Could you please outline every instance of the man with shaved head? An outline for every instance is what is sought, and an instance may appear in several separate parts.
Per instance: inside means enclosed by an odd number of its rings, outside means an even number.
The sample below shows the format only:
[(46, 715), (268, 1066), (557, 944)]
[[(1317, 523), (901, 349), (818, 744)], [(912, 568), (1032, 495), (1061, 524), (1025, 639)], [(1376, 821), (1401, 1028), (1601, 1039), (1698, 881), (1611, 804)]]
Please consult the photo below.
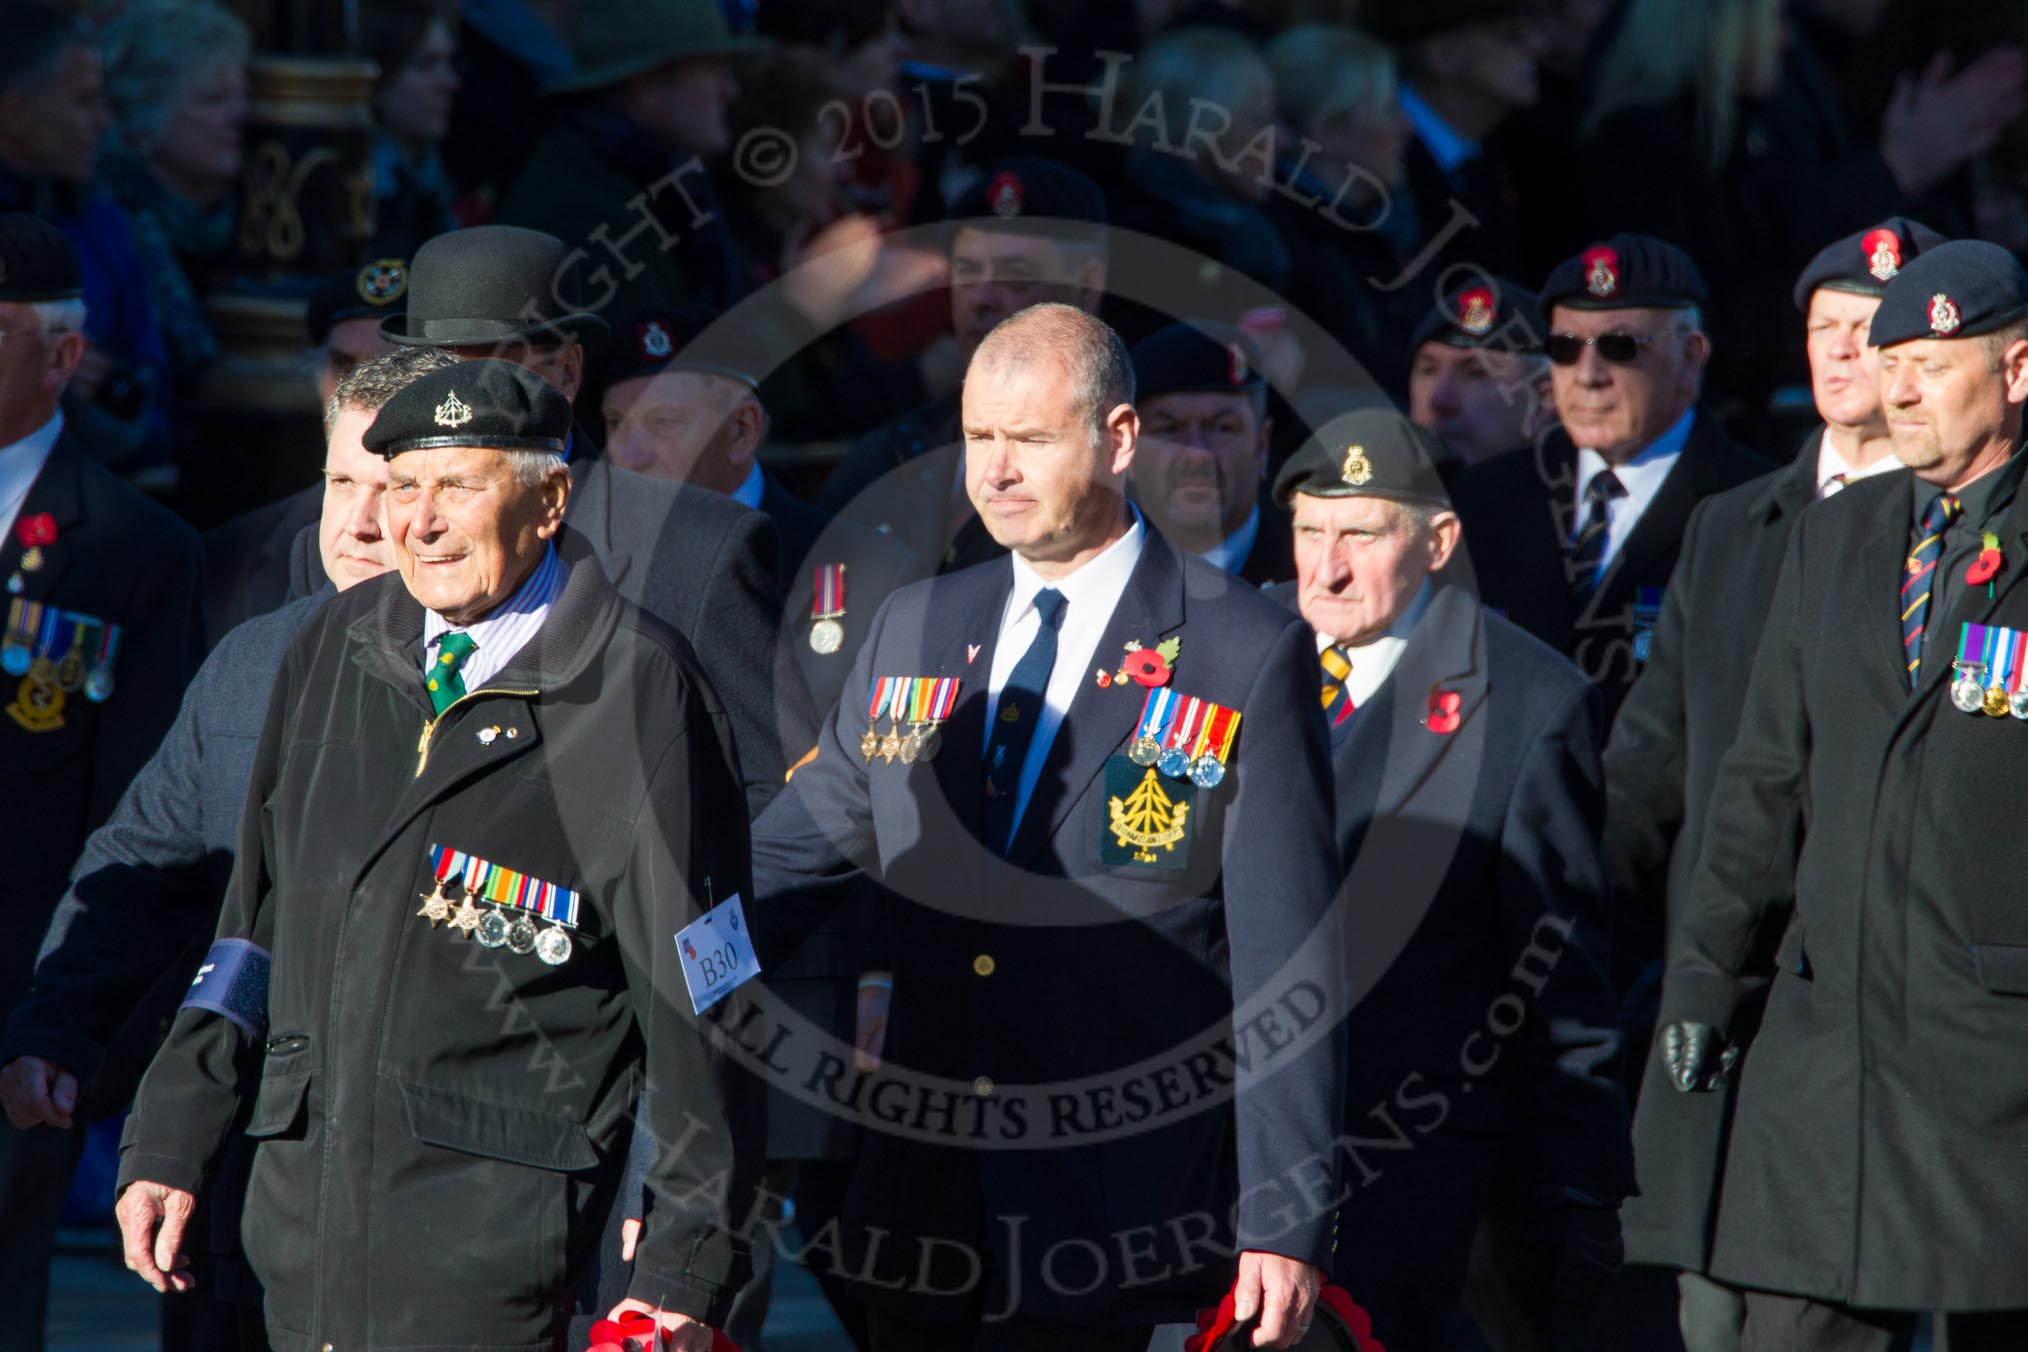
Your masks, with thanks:
[[(1140, 437), (1131, 363), (1116, 333), (1071, 305), (1041, 304), (1007, 318), (978, 345), (964, 384), (961, 413), (965, 494), (1006, 557), (900, 589), (883, 610), (810, 759), (755, 827), (756, 912), (768, 946), (791, 944), (869, 877), (892, 896), (885, 927), (893, 993), (879, 1090), (906, 1091), (909, 1129), (868, 1132), (846, 1215), (847, 1234), (879, 1239), (861, 1261), (875, 1349), (1142, 1349), (1154, 1324), (1186, 1320), (1233, 1289), (1240, 1317), (1258, 1317), (1260, 1346), (1289, 1347), (1310, 1321), (1336, 1221), (1334, 1141), (1344, 1072), (1329, 975), (1304, 973), (1338, 876), (1313, 640), (1300, 619), (1169, 544), (1129, 505), (1125, 487)], [(1204, 1050), (1237, 1027), (1253, 1030), (1247, 1071)]]

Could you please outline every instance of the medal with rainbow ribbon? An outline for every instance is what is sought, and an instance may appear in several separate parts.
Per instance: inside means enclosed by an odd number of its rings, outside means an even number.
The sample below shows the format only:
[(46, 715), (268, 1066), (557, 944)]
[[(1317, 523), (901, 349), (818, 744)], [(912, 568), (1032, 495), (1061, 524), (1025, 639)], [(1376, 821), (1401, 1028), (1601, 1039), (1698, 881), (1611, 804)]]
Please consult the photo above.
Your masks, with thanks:
[[(449, 847), (432, 845), (429, 852), (436, 889), (424, 897), (425, 906), (416, 914), (430, 920), (433, 929), (441, 921), (489, 948), (506, 947), (518, 954), (534, 954), (550, 966), (560, 965), (572, 955), (570, 931), (577, 927), (582, 894)], [(546, 930), (535, 925), (536, 918), (551, 922)], [(461, 893), (454, 908), (448, 890)], [(489, 903), (491, 909), (482, 909), (477, 902)]]

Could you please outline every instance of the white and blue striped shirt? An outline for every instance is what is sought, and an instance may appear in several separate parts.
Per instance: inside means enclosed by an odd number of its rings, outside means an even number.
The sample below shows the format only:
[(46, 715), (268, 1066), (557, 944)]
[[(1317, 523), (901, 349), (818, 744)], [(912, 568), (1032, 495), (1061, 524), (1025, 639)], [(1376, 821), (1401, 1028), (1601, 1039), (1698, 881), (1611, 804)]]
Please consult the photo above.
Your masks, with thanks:
[[(461, 627), (477, 644), (460, 668), (460, 676), (467, 692), (477, 690), (511, 660), (540, 629), (554, 601), (562, 591), (568, 570), (551, 544), (533, 572), (507, 600), (482, 619)], [(436, 662), (438, 644), (444, 635), (458, 628), (436, 612), (425, 609), (422, 671), (426, 676)]]

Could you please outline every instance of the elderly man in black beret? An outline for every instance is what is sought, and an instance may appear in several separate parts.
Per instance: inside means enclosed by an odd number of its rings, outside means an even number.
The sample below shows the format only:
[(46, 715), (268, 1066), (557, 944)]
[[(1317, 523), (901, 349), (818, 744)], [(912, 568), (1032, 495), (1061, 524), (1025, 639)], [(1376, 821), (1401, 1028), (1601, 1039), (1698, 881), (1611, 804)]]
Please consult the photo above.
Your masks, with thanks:
[(1550, 328), (1545, 340), (1559, 430), (1537, 447), (1498, 456), (1461, 476), (1456, 492), (1473, 566), (1484, 600), (1568, 656), (1604, 692), (1609, 722), (1645, 661), (1688, 516), (1699, 499), (1773, 469), (1771, 463), (1731, 441), (1698, 402), (1709, 346), (1699, 310), (1706, 291), (1695, 264), (1681, 249), (1647, 235), (1621, 234), (1587, 248), (1555, 268), (1540, 293)]
[[(0, 471), (0, 602), (6, 621), (0, 639), (0, 814), (10, 846), (9, 888), (16, 941), (0, 960), (0, 1015), (12, 1009), (29, 988), (37, 941), (62, 896), (80, 850), (168, 728), (195, 662), (199, 545), (195, 532), (113, 476), (76, 442), (60, 400), (86, 352), (84, 285), (77, 256), (64, 234), (39, 216), (0, 214)], [(0, 1243), (0, 1347), (40, 1348), (51, 1244), (84, 1127), (66, 1122), (64, 1127), (0, 1128), (0, 1211), (9, 1219)], [(68, 1107), (89, 1119), (107, 1108), (71, 1093)]]
[[(1620, 912), (1615, 934), (1616, 965), (1631, 986), (1628, 1024), (1636, 1034), (1651, 1027), (1663, 990), (1664, 935), (1687, 924), (1692, 874), (1708, 830), (1719, 760), (1736, 737), (1747, 694), (1753, 648), (1739, 639), (1760, 634), (1789, 541), (1807, 507), (1862, 479), (1904, 468), (1892, 451), (1870, 327), (1886, 282), (1943, 238), (1919, 224), (1896, 217), (1828, 244), (1798, 278), (1793, 298), (1805, 319), (1816, 405), (1823, 423), (1805, 442), (1794, 465), (1709, 498), (1692, 513), (1647, 667), (1620, 713), (1606, 755), (1609, 813), (1607, 851)], [(1684, 1096), (1667, 1091), (1667, 1069), (1658, 1054), (1645, 1061), (1636, 1127), (1643, 1188), (1626, 1212), (1630, 1258), (1678, 1269), (1677, 1319), (1690, 1352), (1733, 1352), (1744, 1317), (1742, 1296), (1707, 1277), (1725, 1148), (1734, 1111), (1730, 1084), (1708, 1095)], [(1743, 1023), (1757, 1022), (1772, 972), (1772, 954), (1764, 949), (1753, 956)]]
[[(952, 206), (945, 237), (949, 256), (952, 328), (965, 364), (995, 325), (1028, 305), (1054, 301), (1097, 314), (1106, 293), (1109, 263), (1106, 200), (1098, 185), (1081, 173), (1048, 160), (1014, 156), (996, 163)], [(899, 537), (931, 564), (948, 571), (1003, 554), (971, 509), (961, 485), (958, 389), (954, 386), (927, 404), (857, 439), (828, 480), (821, 500), (826, 509)]]
[(1143, 435), (1130, 477), (1135, 502), (1169, 542), (1258, 587), (1288, 576), (1289, 543), (1285, 516), (1260, 508), (1272, 432), (1266, 385), (1253, 340), (1237, 329), (1211, 320), (1174, 323), (1139, 341), (1131, 351)]
[[(1740, 1078), (1709, 1271), (1747, 1292), (1742, 1349), (1889, 1349), (1906, 1347), (1920, 1311), (1944, 1311), (1952, 1352), (2028, 1345), (2028, 1213), (2007, 1202), (2028, 1187), (2028, 1082), (2017, 1054), (2028, 968), (2014, 881), (2028, 864), (2016, 824), (2025, 781), (2018, 732), (2028, 715), (2028, 595), (2018, 585), (2028, 558), (2028, 501), (2021, 493), (2024, 404), (2028, 406), (2028, 273), (2002, 248), (1955, 240), (1920, 252), (1887, 283), (1870, 328), (1895, 457), (1912, 470), (1859, 482), (1795, 524), (1744, 697), (1738, 736), (1718, 767), (1700, 859), (1673, 943), (1658, 1050), (1677, 1090), (1704, 1092), (1731, 1073)], [(1764, 948), (1780, 932), (1758, 1031), (1751, 1016)]]
[(1548, 329), (1535, 293), (1503, 278), (1477, 276), (1447, 293), (1422, 318), (1409, 339), (1409, 418), (1418, 426), (1431, 430), (1467, 465), (1510, 451), (1534, 446), (1555, 423), (1549, 366), (1542, 347)]
[(1357, 1005), (1349, 1020), (1348, 1136), (1405, 1135), (1414, 1146), (1351, 1169), (1333, 1271), (1367, 1308), (1388, 1347), (1438, 1348), (1458, 1310), (1473, 1239), (1488, 1209), (1519, 1217), (1501, 1232), (1497, 1271), (1540, 1346), (1571, 1332), (1618, 1265), (1617, 1203), (1633, 1189), (1625, 1104), (1615, 1069), (1620, 1043), (1606, 963), (1610, 929), (1600, 831), (1600, 698), (1567, 661), (1443, 578), (1461, 535), (1437, 471), (1448, 448), (1390, 410), (1360, 410), (1325, 423), (1276, 476), (1275, 499), (1293, 518), (1295, 580), (1269, 592), (1298, 610), (1317, 633), (1322, 699), (1332, 734), (1337, 831), (1353, 895), (1365, 898), (1345, 939)]
[(703, 1352), (744, 1278), (748, 1254), (727, 1225), (749, 1205), (760, 1131), (755, 1090), (692, 1013), (678, 936), (715, 899), (728, 926), (748, 885), (747, 828), (726, 721), (684, 640), (618, 596), (564, 519), (572, 478), (562, 458), (570, 407), (551, 385), (510, 363), (480, 361), (430, 372), (394, 395), (367, 430), (366, 445), (391, 459), (386, 517), (398, 575), (360, 584), (322, 609), (282, 654), (218, 935), (141, 1090), (123, 1147), (119, 1212), (130, 1265), (158, 1289), (182, 1288), (183, 1221), (214, 1154), (241, 1115), (256, 1142), (243, 1233), (265, 1292), (269, 1334), (280, 1346), (501, 1348), (554, 1345), (563, 1333), (577, 1276), (618, 1184), (636, 1096), (658, 1153), (647, 1175), (655, 1201), (636, 1255), (628, 1309), (653, 1311), (677, 1348)]

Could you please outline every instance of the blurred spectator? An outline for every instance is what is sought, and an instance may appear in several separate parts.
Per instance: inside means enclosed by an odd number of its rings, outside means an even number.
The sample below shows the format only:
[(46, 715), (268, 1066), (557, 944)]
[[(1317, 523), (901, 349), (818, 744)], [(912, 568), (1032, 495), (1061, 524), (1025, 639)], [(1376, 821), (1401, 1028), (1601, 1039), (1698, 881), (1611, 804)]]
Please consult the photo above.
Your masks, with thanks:
[(1261, 206), (1274, 182), (1276, 87), (1267, 63), (1246, 39), (1223, 29), (1195, 28), (1165, 34), (1151, 41), (1131, 66), (1111, 132), (1136, 138), (1110, 200), (1114, 225), (1166, 239), (1215, 264), (1181, 276), (1130, 248), (1117, 250), (1116, 290), (1133, 297), (1164, 296), (1166, 313), (1151, 322), (1122, 311), (1112, 317), (1126, 339), (1139, 339), (1179, 314), (1236, 321), (1243, 306), (1225, 284), (1223, 269), (1234, 270), (1277, 293), (1285, 290), (1290, 278), (1290, 250)]
[(909, 147), (920, 180), (907, 216), (915, 223), (937, 221), (977, 181), (985, 164), (1013, 151), (1016, 131), (1026, 117), (1026, 88), (1010, 95), (1003, 84), (1012, 75), (1018, 35), (1015, 0), (896, 0), (895, 11), (904, 46), (900, 78), (911, 121)]
[[(167, 357), (149, 300), (149, 285), (126, 215), (94, 182), (99, 145), (111, 122), (104, 94), (104, 61), (88, 30), (75, 17), (32, 0), (0, 0), (0, 195), (0, 210), (35, 211), (61, 228), (78, 253), (83, 273), (87, 350), (64, 396), (69, 429), (90, 454), (129, 475), (166, 470), (169, 452)], [(166, 475), (149, 486), (166, 486)]]
[(1283, 121), (1298, 140), (1294, 149), (1285, 151), (1276, 177), (1300, 198), (1277, 192), (1268, 199), (1268, 213), (1290, 250), (1293, 275), (1304, 279), (1306, 303), (1312, 317), (1343, 345), (1382, 387), (1399, 394), (1405, 384), (1400, 333), (1414, 321), (1419, 288), (1382, 289), (1401, 272), (1413, 246), (1413, 211), (1395, 209), (1404, 181), (1404, 156), (1410, 127), (1397, 102), (1395, 59), (1390, 49), (1351, 27), (1310, 23), (1276, 36), (1266, 49)]
[(460, 218), (470, 225), (490, 222), (501, 198), (552, 122), (553, 107), (540, 91), (568, 76), (572, 57), (552, 16), (563, 7), (557, 0), (462, 0), (456, 66), (463, 89), (454, 101), (443, 153), (452, 182), (457, 186)]
[(1587, 82), (1600, 50), (1611, 38), (1616, 14), (1624, 11), (1618, 0), (1544, 0), (1534, 13), (1539, 36), (1538, 97), (1533, 107), (1512, 113), (1488, 139), (1487, 157), (1503, 168), (1514, 190), (1519, 275), (1536, 280), (1585, 242), (1568, 206), (1577, 193), (1576, 178), (1590, 170), (1587, 162), (1572, 153), (1588, 96)]
[(461, 80), (454, 63), (458, 43), (452, 25), (455, 11), (434, 0), (370, 0), (361, 10), (362, 50), (381, 70), (371, 99), (377, 127), (373, 156), (377, 216), (373, 252), (383, 256), (410, 257), (422, 242), (458, 225), (452, 210), (455, 195), (441, 154)]
[(1414, 131), (1406, 156), (1407, 203), (1413, 203), (1417, 247), (1439, 246), (1437, 255), (1424, 263), (1431, 275), (1421, 294), (1428, 300), (1446, 265), (1465, 261), (1491, 272), (1511, 275), (1519, 267), (1515, 180), (1511, 166), (1486, 153), (1486, 140), (1509, 118), (1536, 105), (1540, 91), (1538, 61), (1543, 46), (1532, 0), (1423, 0), (1419, 3), (1367, 0), (1364, 27), (1398, 49), (1402, 78), (1399, 102)]
[(893, 123), (908, 116), (905, 107), (885, 102), (894, 96), (904, 47), (892, 0), (768, 0), (758, 15), (757, 33), (786, 46), (808, 48), (821, 55), (836, 86), (835, 95), (844, 114), (842, 144), (831, 147), (830, 157), (844, 172), (844, 187), (853, 208), (875, 215), (891, 226), (906, 220), (900, 207), (912, 200), (919, 179), (914, 158), (890, 139), (898, 129)]
[(544, 231), (586, 251), (587, 300), (598, 310), (619, 314), (651, 305), (698, 303), (726, 309), (746, 292), (748, 265), (724, 220), (706, 168), (732, 148), (726, 111), (738, 91), (726, 58), (764, 44), (730, 34), (714, 0), (645, 0), (627, 5), (587, 5), (578, 10), (572, 40), (574, 69), (548, 89), (568, 102), (501, 204), (498, 221)]
[(232, 197), (242, 169), (250, 36), (233, 12), (208, 0), (143, 0), (120, 11), (105, 28), (106, 92), (116, 132), (101, 159), (101, 176), (127, 213), (148, 285), (149, 300), (167, 349), (177, 393), (189, 394), (218, 348), (202, 299), (227, 266), (234, 220)]
[[(1097, 184), (1076, 171), (1049, 160), (1015, 157), (992, 164), (985, 179), (956, 203), (948, 235), (950, 323), (964, 364), (995, 325), (1020, 309), (1055, 300), (1096, 314), (1107, 295), (1110, 260), (1105, 199)], [(1002, 553), (981, 525), (963, 489), (959, 432), (960, 391), (953, 388), (854, 441), (824, 488), (822, 506), (899, 538), (923, 558), (946, 570), (965, 566)]]
[(1716, 405), (1758, 416), (1775, 384), (1802, 381), (1805, 370), (1799, 335), (1786, 309), (1788, 284), (1825, 242), (1899, 210), (1989, 147), (2005, 125), (2023, 111), (2028, 67), (2018, 51), (1993, 52), (1953, 77), (1939, 64), (1897, 86), (1874, 147), (1853, 138), (1813, 52), (1783, 29), (1781, 0), (1631, 0), (1623, 22), (1601, 56), (1578, 157), (1601, 171), (1578, 177), (1577, 226), (1598, 233), (1623, 228), (1658, 235), (1686, 247), (1708, 273), (1714, 318), (1711, 393)]
[[(742, 165), (722, 166), (716, 180), (726, 222), (748, 266), (742, 290), (754, 289), (833, 249), (877, 240), (877, 227), (869, 217), (843, 214), (837, 175), (843, 91), (826, 56), (804, 47), (754, 53), (735, 66), (740, 92), (728, 113), (734, 145), (753, 135), (781, 135), (793, 149), (779, 173), (757, 174)], [(877, 362), (851, 328), (831, 329), (827, 322), (799, 337), (792, 360), (767, 375), (761, 393), (774, 418), (774, 435), (783, 442), (841, 440), (856, 436), (922, 402), (926, 391), (911, 362)], [(799, 284), (788, 297), (806, 311), (822, 308), (827, 319), (850, 300), (829, 294), (831, 287)], [(825, 282), (850, 283), (856, 275), (849, 266), (827, 266)]]

